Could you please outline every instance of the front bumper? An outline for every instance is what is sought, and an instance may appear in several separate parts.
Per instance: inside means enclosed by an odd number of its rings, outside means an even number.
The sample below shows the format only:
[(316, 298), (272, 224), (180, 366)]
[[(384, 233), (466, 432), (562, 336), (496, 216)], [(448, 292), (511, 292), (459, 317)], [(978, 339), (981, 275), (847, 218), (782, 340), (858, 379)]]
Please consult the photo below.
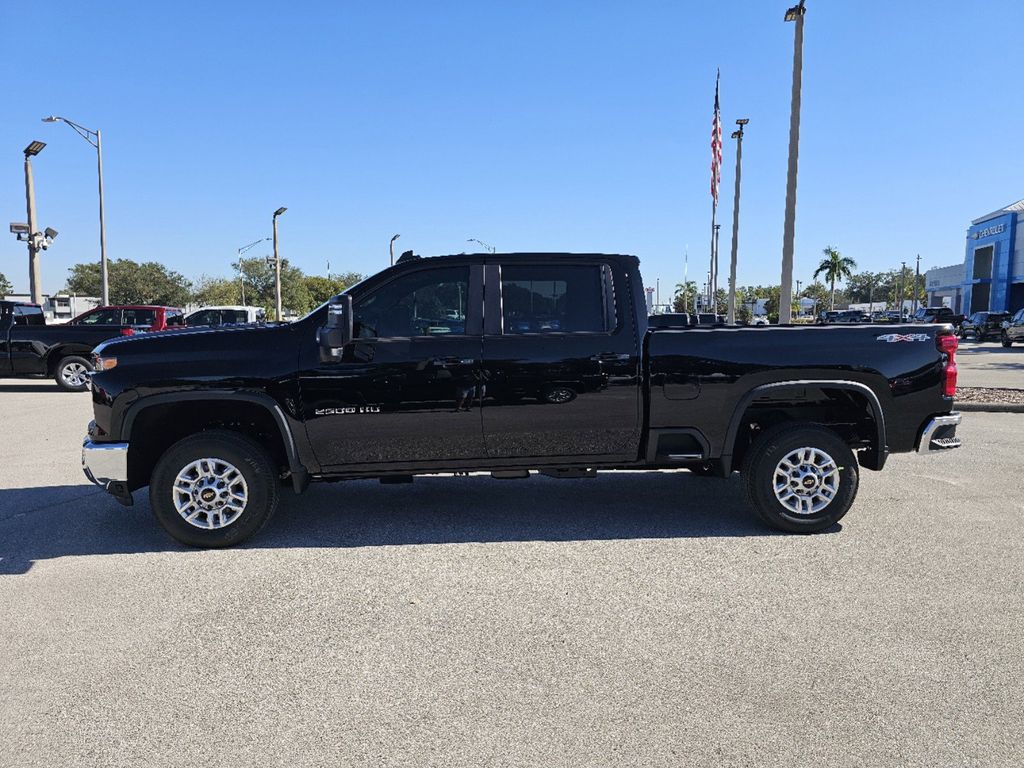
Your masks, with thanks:
[(961, 447), (962, 443), (961, 439), (956, 436), (956, 428), (961, 422), (961, 415), (958, 411), (931, 418), (924, 427), (917, 450), (920, 454), (953, 449)]
[(83, 440), (82, 455), (82, 466), (84, 474), (93, 483), (102, 487), (120, 500), (132, 499), (127, 485), (128, 475), (128, 443), (114, 442), (94, 442), (88, 436)]

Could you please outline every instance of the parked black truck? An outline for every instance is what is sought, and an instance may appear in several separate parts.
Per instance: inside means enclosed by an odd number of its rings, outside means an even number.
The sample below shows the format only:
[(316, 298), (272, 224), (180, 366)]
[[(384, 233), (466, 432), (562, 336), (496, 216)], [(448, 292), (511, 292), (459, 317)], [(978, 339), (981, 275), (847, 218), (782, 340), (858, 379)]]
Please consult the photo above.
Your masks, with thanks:
[(273, 514), (282, 480), (301, 493), (310, 481), (371, 478), (398, 483), (426, 473), (490, 471), (499, 477), (527, 477), (529, 469), (564, 478), (591, 477), (597, 470), (686, 468), (723, 477), (740, 471), (750, 504), (767, 524), (789, 531), (808, 532), (829, 528), (848, 511), (856, 495), (860, 467), (881, 471), (889, 453), (957, 448), (960, 414), (952, 412), (957, 341), (949, 326), (735, 327), (649, 327), (637, 258), (628, 256), (543, 254), (406, 258), (289, 325), (185, 331), (105, 343), (96, 352), (92, 389), (95, 415), (82, 450), (86, 475), (128, 505), (133, 491), (148, 485), (152, 510), (171, 536), (190, 545), (213, 547), (232, 545), (257, 532)]
[(132, 334), (132, 328), (125, 326), (99, 326), (47, 325), (42, 308), (37, 304), (6, 301), (0, 301), (0, 377), (45, 376), (53, 377), (59, 386), (68, 391), (86, 391), (89, 386), (88, 376), (92, 369), (91, 354), (94, 347), (106, 340)]

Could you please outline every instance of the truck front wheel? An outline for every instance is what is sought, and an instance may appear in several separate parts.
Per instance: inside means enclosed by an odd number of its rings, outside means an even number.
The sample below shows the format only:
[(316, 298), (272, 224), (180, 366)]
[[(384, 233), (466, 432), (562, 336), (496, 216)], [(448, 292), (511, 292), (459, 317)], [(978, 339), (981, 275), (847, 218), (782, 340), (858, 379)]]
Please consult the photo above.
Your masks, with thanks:
[(87, 359), (77, 356), (67, 356), (58, 361), (54, 376), (56, 383), (62, 388), (68, 391), (86, 391), (89, 387), (89, 375), (93, 369), (91, 364)]
[(855, 499), (859, 477), (857, 463), (853, 452), (834, 431), (817, 425), (800, 423), (779, 425), (768, 430), (757, 438), (747, 452), (742, 469), (748, 501), (762, 520), (772, 527), (789, 532), (812, 533), (830, 528), (846, 514)]
[(204, 548), (221, 548), (238, 544), (258, 532), (270, 519), (278, 503), (278, 484), (273, 462), (265, 449), (249, 437), (226, 430), (212, 430), (184, 438), (170, 447), (157, 462), (150, 481), (150, 506), (158, 521), (173, 538), (186, 545)]

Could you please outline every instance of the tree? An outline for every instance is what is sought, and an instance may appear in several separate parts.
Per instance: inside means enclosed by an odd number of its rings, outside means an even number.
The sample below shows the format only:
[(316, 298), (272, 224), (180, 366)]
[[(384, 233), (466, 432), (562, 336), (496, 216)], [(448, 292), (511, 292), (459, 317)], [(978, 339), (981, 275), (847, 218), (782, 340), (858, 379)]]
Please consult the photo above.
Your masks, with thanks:
[(851, 277), (856, 266), (856, 262), (852, 258), (842, 256), (838, 250), (831, 246), (827, 246), (823, 251), (825, 257), (820, 263), (813, 275), (815, 280), (822, 275), (830, 282), (831, 292), (830, 309), (834, 310), (835, 304), (835, 283), (845, 278)]
[(241, 305), (241, 288), (238, 281), (225, 278), (202, 276), (196, 284), (192, 299), (193, 303), (203, 306), (232, 305)]
[(13, 293), (13, 286), (3, 273), (0, 273), (0, 298), (9, 294)]
[[(192, 292), (191, 283), (184, 276), (156, 262), (137, 263), (128, 259), (108, 260), (109, 297), (112, 304), (150, 304), (174, 306), (183, 306), (188, 303)], [(100, 264), (91, 262), (75, 264), (71, 267), (65, 290), (70, 293), (89, 296), (101, 296)]]
[(340, 275), (333, 275), (329, 277), (315, 276), (304, 276), (304, 281), (306, 289), (310, 297), (312, 306), (317, 306), (343, 291), (350, 286), (363, 279), (363, 276), (357, 273), (344, 273)]
[(830, 295), (828, 287), (817, 280), (808, 285), (801, 291), (801, 295), (806, 298), (812, 299), (815, 303), (813, 312), (816, 314), (819, 307), (823, 307), (828, 300)]
[(695, 304), (697, 293), (697, 287), (695, 281), (687, 281), (676, 285), (673, 303), (673, 311), (678, 313), (695, 311)]
[[(273, 316), (276, 304), (275, 291), (276, 284), (274, 267), (264, 257), (242, 258), (232, 266), (240, 273), (245, 287), (245, 298), (248, 305), (264, 307), (269, 318)], [(304, 281), (305, 276), (300, 268), (292, 266), (287, 259), (281, 259), (282, 304), (284, 309), (306, 314), (314, 305)]]

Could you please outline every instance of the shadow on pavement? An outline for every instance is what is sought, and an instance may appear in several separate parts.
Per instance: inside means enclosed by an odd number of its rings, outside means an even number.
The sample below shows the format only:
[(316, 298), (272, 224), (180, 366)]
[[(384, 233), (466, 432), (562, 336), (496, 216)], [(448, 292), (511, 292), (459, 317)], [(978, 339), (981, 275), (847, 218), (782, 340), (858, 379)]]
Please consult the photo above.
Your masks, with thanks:
[[(660, 538), (784, 536), (760, 523), (747, 508), (738, 478), (724, 480), (681, 473), (619, 472), (580, 481), (537, 477), (516, 481), (485, 478), (419, 477), (414, 484), (385, 486), (370, 480), (314, 485), (300, 498), (283, 487), (278, 513), (261, 533), (240, 547), (246, 549), (295, 548), (343, 548), (481, 542), (573, 541)], [(150, 514), (147, 489), (135, 492), (136, 505), (127, 508), (92, 486), (82, 485), (0, 490), (0, 575), (25, 574), (36, 561), (71, 556), (182, 551), (188, 550), (168, 537)]]
[(0, 390), (6, 393), (51, 393), (72, 396), (86, 393), (69, 392), (62, 389), (51, 379), (45, 380), (41, 380), (37, 383), (22, 382), (16, 383), (5, 383)]

